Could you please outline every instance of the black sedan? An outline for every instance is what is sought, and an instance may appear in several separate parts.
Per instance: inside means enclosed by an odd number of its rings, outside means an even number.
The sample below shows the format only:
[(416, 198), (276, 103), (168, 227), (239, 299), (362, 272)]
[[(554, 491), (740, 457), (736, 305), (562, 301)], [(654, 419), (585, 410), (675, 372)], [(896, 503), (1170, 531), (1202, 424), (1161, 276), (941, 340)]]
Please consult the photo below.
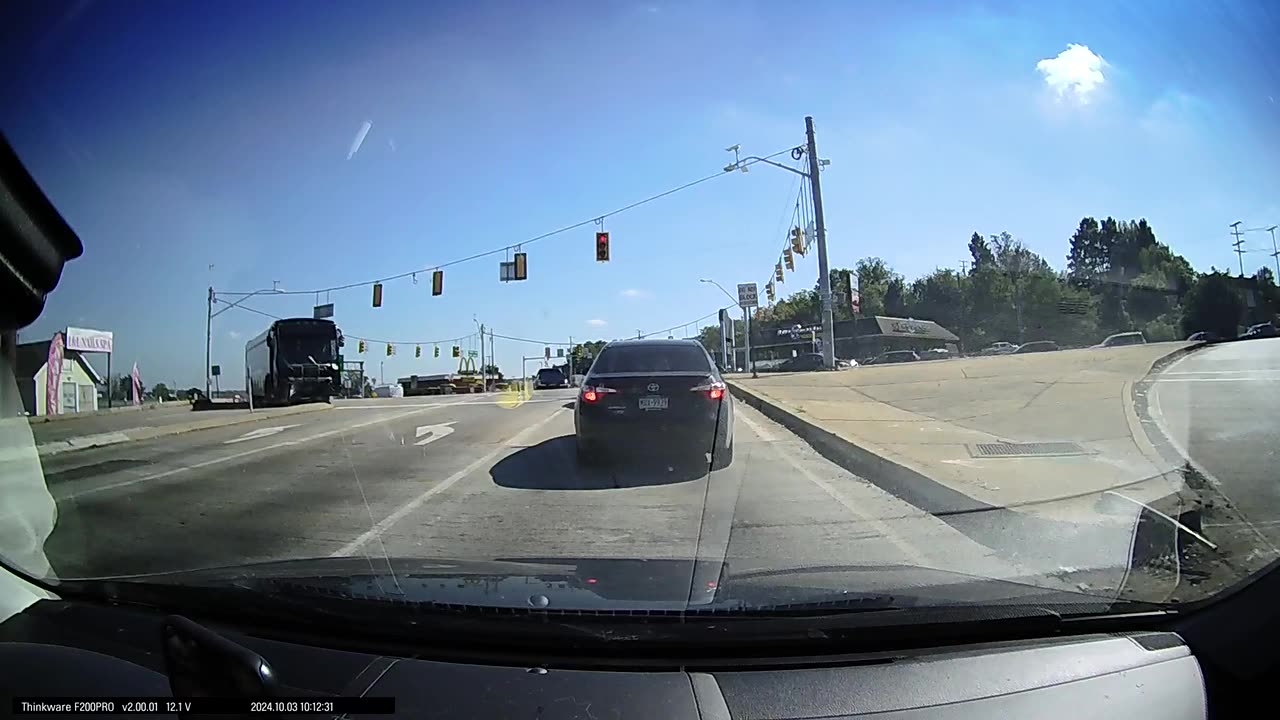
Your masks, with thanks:
[(700, 343), (687, 340), (637, 340), (611, 342), (601, 351), (583, 381), (575, 404), (574, 419), (578, 458), (585, 463), (601, 462), (627, 450), (647, 456), (678, 451), (691, 457), (711, 453), (711, 470), (729, 466), (733, 455), (733, 403), (724, 382), (710, 356)]

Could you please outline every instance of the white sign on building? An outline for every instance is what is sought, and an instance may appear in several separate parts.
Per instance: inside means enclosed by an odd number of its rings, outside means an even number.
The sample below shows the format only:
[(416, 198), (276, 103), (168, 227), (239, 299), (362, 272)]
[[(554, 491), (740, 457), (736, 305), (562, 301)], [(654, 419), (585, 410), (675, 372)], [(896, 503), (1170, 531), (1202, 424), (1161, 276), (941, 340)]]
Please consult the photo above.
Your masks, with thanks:
[(65, 337), (65, 349), (84, 352), (105, 353), (111, 353), (113, 349), (113, 332), (71, 327), (67, 327)]

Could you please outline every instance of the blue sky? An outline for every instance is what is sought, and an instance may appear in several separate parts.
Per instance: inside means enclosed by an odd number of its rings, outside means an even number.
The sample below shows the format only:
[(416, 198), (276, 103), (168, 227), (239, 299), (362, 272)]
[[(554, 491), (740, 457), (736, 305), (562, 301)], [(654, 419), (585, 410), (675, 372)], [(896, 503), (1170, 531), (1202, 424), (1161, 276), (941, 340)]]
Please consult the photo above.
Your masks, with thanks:
[[(1235, 267), (1226, 225), (1238, 219), (1250, 228), (1280, 223), (1280, 53), (1273, 42), (1280, 20), (1268, 3), (1162, 3), (1084, 2), (1058, 7), (1039, 2), (869, 4), (835, 1), (804, 4), (683, 2), (409, 3), (76, 3), (7, 21), (0, 33), (8, 76), (0, 82), (0, 126), (86, 244), (85, 256), (69, 265), (42, 318), (22, 338), (39, 339), (68, 324), (114, 330), (119, 369), (138, 362), (148, 383), (201, 384), (206, 290), (318, 289), (432, 267), (593, 217), (718, 170), (732, 159), (723, 149), (736, 143), (752, 155), (802, 144), (805, 114), (816, 118), (820, 155), (832, 161), (823, 175), (831, 264), (842, 267), (876, 254), (909, 278), (964, 260), (969, 233), (1010, 231), (1061, 269), (1069, 235), (1082, 216), (1147, 217), (1160, 238), (1199, 267)], [(781, 246), (796, 194), (791, 173), (755, 166), (608, 219), (614, 260), (596, 264), (590, 225), (528, 245), (530, 280), (499, 284), (496, 256), (449, 267), (443, 297), (431, 297), (429, 275), (387, 283), (383, 308), (372, 309), (368, 287), (331, 294), (347, 336), (414, 341), (466, 336), (480, 320), (504, 335), (559, 341), (632, 336), (695, 320), (728, 302), (701, 279), (765, 282)], [(238, 378), (244, 340), (264, 328), (266, 318), (232, 309), (213, 323), (213, 361)], [(453, 360), (415, 359), (408, 345), (388, 359), (379, 347), (363, 358), (392, 376), (446, 371)], [(251, 306), (278, 315), (309, 315), (314, 295), (255, 298)], [(498, 363), (509, 374), (542, 347), (497, 340)], [(812, 253), (780, 289), (810, 288), (818, 274)], [(1253, 233), (1247, 246), (1270, 252), (1268, 235)], [(1247, 272), (1272, 259), (1257, 251), (1246, 256)]]

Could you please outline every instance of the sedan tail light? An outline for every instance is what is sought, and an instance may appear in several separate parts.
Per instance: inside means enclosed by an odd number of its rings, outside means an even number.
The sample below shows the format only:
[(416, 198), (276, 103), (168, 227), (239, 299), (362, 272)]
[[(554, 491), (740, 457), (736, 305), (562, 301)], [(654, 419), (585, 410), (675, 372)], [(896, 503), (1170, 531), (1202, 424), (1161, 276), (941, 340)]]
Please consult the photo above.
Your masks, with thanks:
[(585, 385), (582, 389), (581, 396), (584, 401), (591, 403), (598, 401), (602, 395), (617, 393), (617, 389), (597, 385), (593, 386)]
[(690, 391), (701, 392), (706, 392), (711, 400), (718, 400), (723, 397), (727, 386), (722, 382), (709, 379), (707, 382), (693, 387)]

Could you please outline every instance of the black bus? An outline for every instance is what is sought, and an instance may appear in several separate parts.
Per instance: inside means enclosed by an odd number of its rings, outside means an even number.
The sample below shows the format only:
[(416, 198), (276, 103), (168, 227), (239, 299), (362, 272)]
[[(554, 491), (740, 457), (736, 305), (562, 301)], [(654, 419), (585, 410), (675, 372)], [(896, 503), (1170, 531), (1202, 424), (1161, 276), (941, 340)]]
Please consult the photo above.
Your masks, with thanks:
[(341, 391), (339, 349), (343, 344), (341, 332), (331, 319), (292, 318), (275, 321), (262, 333), (247, 343), (246, 354), (250, 391), (254, 403), (264, 405), (314, 401), (328, 402)]

